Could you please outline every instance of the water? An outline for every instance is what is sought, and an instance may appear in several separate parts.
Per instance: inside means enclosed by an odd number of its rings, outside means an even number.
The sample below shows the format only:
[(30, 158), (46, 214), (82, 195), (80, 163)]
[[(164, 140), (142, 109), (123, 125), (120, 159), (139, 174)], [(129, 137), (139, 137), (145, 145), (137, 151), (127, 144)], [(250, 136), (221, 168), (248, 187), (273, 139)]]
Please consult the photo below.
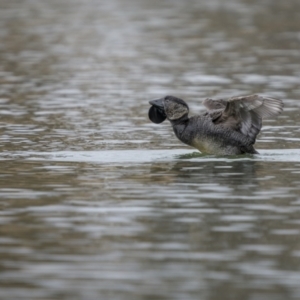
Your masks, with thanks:
[[(86, 0), (42, 1), (33, 0), (15, 1), (0, 0), (0, 167), (0, 252), (0, 299), (115, 299), (125, 300), (146, 299), (245, 299), (254, 300), (300, 299), (300, 145), (299, 101), (300, 97), (300, 44), (299, 1), (291, 0), (284, 2), (243, 0), (217, 1), (152, 1), (122, 0), (100, 1)], [(194, 114), (203, 112), (201, 101), (207, 97), (222, 97), (258, 93), (284, 99), (284, 113), (275, 120), (266, 120), (256, 146), (261, 155), (228, 157), (205, 156), (178, 142), (167, 122), (160, 125), (152, 124), (148, 119), (149, 100), (169, 94), (184, 98)]]

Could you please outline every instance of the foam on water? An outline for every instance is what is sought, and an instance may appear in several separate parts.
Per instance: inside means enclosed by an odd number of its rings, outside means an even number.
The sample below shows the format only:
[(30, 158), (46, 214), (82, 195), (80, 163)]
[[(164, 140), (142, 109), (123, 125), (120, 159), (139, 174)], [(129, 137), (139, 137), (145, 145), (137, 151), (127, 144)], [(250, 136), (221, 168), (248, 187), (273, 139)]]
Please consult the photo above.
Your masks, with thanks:
[(28, 152), (0, 153), (0, 160), (9, 159), (14, 159), (19, 158), (34, 161), (47, 161), (70, 162), (84, 162), (104, 164), (138, 164), (160, 162), (168, 162), (180, 160), (186, 160), (198, 162), (221, 161), (228, 161), (237, 160), (244, 161), (248, 160), (257, 161), (292, 162), (300, 162), (300, 149), (286, 149), (260, 150), (260, 154), (254, 155), (221, 156), (207, 155), (187, 149), (180, 149), (172, 150), (166, 149), (164, 150), (114, 150), (92, 151), (68, 151), (46, 152)]

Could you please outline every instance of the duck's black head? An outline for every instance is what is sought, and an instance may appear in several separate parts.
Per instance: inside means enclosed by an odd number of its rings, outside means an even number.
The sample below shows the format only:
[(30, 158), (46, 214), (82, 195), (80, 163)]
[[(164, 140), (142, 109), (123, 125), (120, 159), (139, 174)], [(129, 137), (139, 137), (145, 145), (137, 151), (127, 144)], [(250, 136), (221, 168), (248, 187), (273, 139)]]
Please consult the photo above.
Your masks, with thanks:
[(148, 102), (152, 105), (149, 111), (149, 119), (153, 122), (158, 124), (161, 123), (167, 118), (171, 121), (175, 121), (187, 116), (189, 112), (189, 108), (187, 104), (182, 99), (174, 97), (175, 96), (164, 96), (166, 97), (159, 99), (150, 101)]

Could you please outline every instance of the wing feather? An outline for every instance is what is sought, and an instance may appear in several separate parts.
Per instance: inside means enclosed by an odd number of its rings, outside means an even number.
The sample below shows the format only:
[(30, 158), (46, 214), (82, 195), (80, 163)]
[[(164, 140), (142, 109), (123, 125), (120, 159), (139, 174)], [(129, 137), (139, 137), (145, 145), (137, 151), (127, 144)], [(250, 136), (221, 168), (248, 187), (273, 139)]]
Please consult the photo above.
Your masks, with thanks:
[(283, 109), (283, 104), (282, 100), (258, 95), (248, 95), (250, 96), (235, 97), (228, 99), (228, 103), (233, 103), (238, 102), (242, 107), (243, 108), (249, 111), (253, 111), (257, 114), (262, 118), (271, 117), (271, 116), (275, 116), (281, 113)]
[(208, 98), (203, 101), (203, 105), (209, 110), (214, 110), (225, 109), (226, 105), (227, 105), (227, 101), (223, 99), (222, 99), (215, 100)]
[(249, 138), (254, 143), (257, 136), (262, 126), (262, 119), (280, 114), (283, 109), (283, 104), (282, 100), (276, 99), (274, 98), (256, 95), (248, 95), (250, 96), (234, 97), (230, 98), (227, 100), (221, 99), (217, 100), (207, 99), (202, 103), (208, 108), (208, 112), (211, 116), (213, 122), (240, 132)]

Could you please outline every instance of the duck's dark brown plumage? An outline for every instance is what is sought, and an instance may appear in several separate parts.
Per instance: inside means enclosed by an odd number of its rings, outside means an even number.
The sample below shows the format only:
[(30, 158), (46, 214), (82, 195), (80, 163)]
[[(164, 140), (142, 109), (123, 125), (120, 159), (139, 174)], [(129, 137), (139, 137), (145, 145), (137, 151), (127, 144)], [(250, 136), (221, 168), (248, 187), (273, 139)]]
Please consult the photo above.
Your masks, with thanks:
[[(275, 116), (281, 113), (283, 108), (283, 104), (281, 100), (257, 95), (248, 95), (250, 96), (234, 97), (226, 100), (222, 99), (216, 100), (206, 99), (203, 103), (208, 110), (202, 115), (196, 116), (189, 118), (188, 115), (189, 110), (187, 104), (181, 99), (171, 96), (167, 96), (161, 99), (149, 102), (156, 110), (155, 111), (160, 117), (158, 123), (162, 122), (167, 117), (170, 121), (177, 137), (183, 142), (198, 149), (202, 152), (213, 154), (227, 155), (249, 153), (257, 153), (253, 146), (262, 126), (262, 119), (268, 117)], [(149, 116), (151, 120), (151, 115), (149, 110)]]

